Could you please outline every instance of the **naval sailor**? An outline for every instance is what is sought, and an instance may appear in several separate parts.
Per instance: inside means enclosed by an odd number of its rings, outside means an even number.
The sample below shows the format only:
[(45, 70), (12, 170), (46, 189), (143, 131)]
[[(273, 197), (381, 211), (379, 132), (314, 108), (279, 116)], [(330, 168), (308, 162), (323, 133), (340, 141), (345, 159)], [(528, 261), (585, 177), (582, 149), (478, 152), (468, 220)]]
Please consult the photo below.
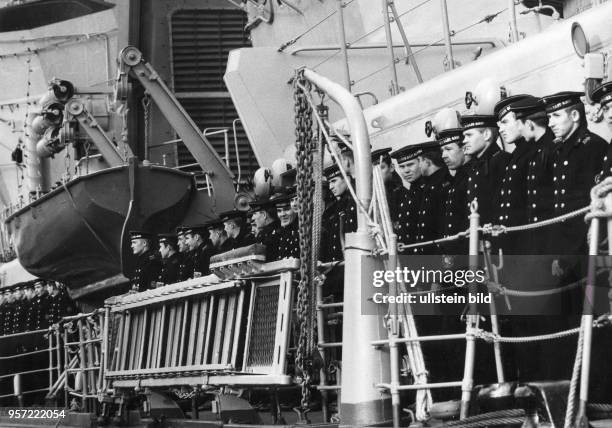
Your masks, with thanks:
[(256, 242), (253, 236), (250, 232), (250, 228), (246, 221), (246, 214), (244, 211), (236, 210), (225, 211), (219, 214), (224, 223), (224, 227), (228, 237), (228, 245), (231, 249), (235, 249), (247, 246)]
[(153, 234), (143, 231), (130, 231), (131, 246), (133, 253), (136, 257), (136, 260), (133, 273), (130, 279), (131, 286), (133, 291), (141, 292), (149, 289), (154, 288), (161, 269), (161, 263), (157, 254), (152, 247)]
[(180, 281), (179, 276), (180, 260), (178, 250), (178, 237), (174, 234), (168, 233), (166, 234), (160, 234), (158, 238), (159, 244), (159, 253), (161, 257), (162, 265), (158, 279), (158, 285), (163, 285), (172, 284)]
[(280, 224), (276, 214), (277, 209), (274, 202), (269, 200), (257, 201), (250, 203), (250, 212), (252, 215), (252, 220), (258, 232), (255, 238), (255, 242), (266, 246), (266, 260), (269, 261), (277, 260), (280, 230)]
[[(390, 213), (398, 243), (409, 244), (414, 243), (416, 238), (416, 225), (422, 192), (425, 183), (421, 173), (419, 157), (422, 152), (422, 148), (415, 148), (415, 145), (411, 144), (390, 153), (391, 157), (396, 160), (400, 176), (409, 184), (409, 188), (404, 187), (400, 187), (395, 190), (394, 205), (390, 206)], [(407, 252), (401, 251), (400, 254), (406, 254)]]

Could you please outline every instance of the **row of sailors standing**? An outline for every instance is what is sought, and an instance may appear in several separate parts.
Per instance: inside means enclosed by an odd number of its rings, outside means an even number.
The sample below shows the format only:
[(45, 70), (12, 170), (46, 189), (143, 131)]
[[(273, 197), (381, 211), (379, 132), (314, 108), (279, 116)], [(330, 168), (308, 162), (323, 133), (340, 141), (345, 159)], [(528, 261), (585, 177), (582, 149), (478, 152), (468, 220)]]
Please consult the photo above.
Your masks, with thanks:
[[(268, 262), (290, 257), (300, 258), (298, 213), (299, 209), (295, 185), (265, 200), (252, 202), (248, 212), (236, 210), (221, 213), (220, 218), (198, 225), (178, 227), (177, 234), (160, 234), (157, 238), (159, 250), (155, 251), (154, 244), (155, 238), (153, 234), (141, 231), (131, 231), (131, 242), (133, 253), (136, 257), (134, 273), (131, 277), (132, 291), (142, 291), (152, 288), (210, 274), (209, 265), (211, 256), (256, 243), (266, 245), (266, 258)], [(326, 209), (323, 216), (323, 223), (321, 261), (343, 260), (343, 237), (345, 233), (354, 232), (357, 224), (356, 205), (348, 190), (348, 183), (341, 174), (339, 166), (334, 164), (325, 169), (324, 173), (331, 193), (334, 197), (333, 201)], [(350, 173), (353, 163), (353, 155), (348, 147), (342, 146), (341, 157), (346, 162), (345, 166)]]
[(251, 222), (256, 233), (251, 233), (252, 226), (247, 223), (247, 211), (233, 210), (221, 213), (219, 218), (198, 225), (178, 227), (176, 234), (160, 234), (157, 239), (159, 243), (159, 250), (155, 252), (153, 244), (155, 236), (150, 233), (139, 231), (131, 231), (131, 242), (133, 253), (136, 257), (134, 273), (131, 277), (132, 291), (140, 291), (211, 274), (209, 267), (212, 256), (257, 243), (266, 245), (267, 260), (272, 261), (287, 257), (299, 257), (299, 252), (297, 212), (291, 208), (291, 195), (280, 194), (270, 200), (252, 203), (249, 213), (252, 217)]
[(61, 284), (50, 281), (37, 280), (33, 283), (21, 284), (8, 288), (0, 293), (0, 336), (9, 335), (27, 331), (42, 330), (59, 321), (62, 317), (73, 313), (75, 308), (65, 289)]
[[(438, 136), (438, 140), (409, 145), (389, 154), (397, 161), (400, 175), (411, 185), (409, 189), (398, 189), (399, 194), (389, 198), (391, 211), (399, 242), (408, 244), (451, 236), (468, 228), (469, 202), (477, 201), (481, 223), (513, 226), (537, 222), (568, 213), (589, 204), (589, 193), (597, 178), (611, 174), (612, 158), (609, 145), (601, 138), (588, 130), (584, 105), (581, 100), (582, 92), (561, 92), (542, 98), (526, 95), (515, 95), (502, 100), (495, 106), (494, 115), (465, 115), (460, 118), (460, 128), (443, 130)], [(586, 254), (586, 227), (579, 217), (542, 236), (537, 233), (509, 236), (501, 242), (507, 254), (549, 254), (554, 250), (558, 254)], [(606, 111), (611, 99), (609, 83), (592, 93)], [(441, 252), (448, 254), (466, 254), (460, 241), (445, 245)], [(410, 250), (406, 253), (439, 253), (440, 249), (430, 246)], [(515, 146), (511, 154), (497, 146), (498, 135), (507, 146)]]

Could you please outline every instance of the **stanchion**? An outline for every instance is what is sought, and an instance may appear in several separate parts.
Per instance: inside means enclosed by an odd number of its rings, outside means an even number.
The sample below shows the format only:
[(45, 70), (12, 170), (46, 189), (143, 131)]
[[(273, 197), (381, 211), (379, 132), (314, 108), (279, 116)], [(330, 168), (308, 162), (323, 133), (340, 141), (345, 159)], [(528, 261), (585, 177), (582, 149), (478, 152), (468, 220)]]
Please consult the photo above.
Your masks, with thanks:
[[(476, 344), (475, 331), (477, 327), (478, 316), (476, 303), (469, 303), (469, 312), (466, 318), (466, 347), (464, 373), (462, 384), (462, 389), (460, 413), (460, 419), (464, 419), (468, 416), (469, 408), (473, 386), (473, 378)], [(471, 211), (470, 217), (469, 240), (469, 266), (470, 270), (474, 271), (478, 269), (479, 215), (477, 211), (477, 205), (473, 202), (470, 207)], [(470, 284), (469, 288), (472, 293), (474, 290), (474, 284)]]
[(592, 217), (589, 233), (589, 255), (586, 287), (585, 292), (582, 320), (583, 335), (582, 362), (580, 376), (580, 385), (579, 406), (575, 426), (577, 427), (589, 427), (586, 411), (588, 400), (589, 379), (590, 371), (592, 342), (593, 322), (593, 304), (596, 276), (596, 256), (597, 256), (600, 221), (599, 217)]
[[(505, 376), (503, 368), (503, 364), (501, 348), (501, 343), (498, 341), (494, 341), (493, 344), (494, 356), (496, 368), (497, 379), (498, 383), (505, 382)], [(483, 252), (486, 265), (490, 275), (495, 283), (499, 283), (498, 273), (498, 269), (492, 262), (490, 252), (490, 248), (486, 248), (486, 244), (483, 240)], [(499, 320), (496, 308), (495, 299), (491, 296), (490, 310), (491, 330), (495, 336), (499, 336), (500, 332), (499, 325)]]

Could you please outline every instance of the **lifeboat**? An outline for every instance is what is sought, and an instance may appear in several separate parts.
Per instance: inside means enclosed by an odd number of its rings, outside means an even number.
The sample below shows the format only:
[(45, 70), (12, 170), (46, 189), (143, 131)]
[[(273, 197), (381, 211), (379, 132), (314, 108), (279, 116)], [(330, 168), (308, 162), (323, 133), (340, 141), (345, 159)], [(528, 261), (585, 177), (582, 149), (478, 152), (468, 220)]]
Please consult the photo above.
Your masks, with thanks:
[(130, 164), (101, 170), (72, 180), (60, 186), (9, 216), (6, 221), (20, 263), (28, 272), (37, 277), (59, 281), (74, 289), (129, 271), (128, 262), (122, 263), (122, 254), (129, 254), (129, 230), (140, 229), (163, 232), (175, 227), (184, 217), (195, 194), (195, 183), (192, 175), (172, 168), (130, 162)]

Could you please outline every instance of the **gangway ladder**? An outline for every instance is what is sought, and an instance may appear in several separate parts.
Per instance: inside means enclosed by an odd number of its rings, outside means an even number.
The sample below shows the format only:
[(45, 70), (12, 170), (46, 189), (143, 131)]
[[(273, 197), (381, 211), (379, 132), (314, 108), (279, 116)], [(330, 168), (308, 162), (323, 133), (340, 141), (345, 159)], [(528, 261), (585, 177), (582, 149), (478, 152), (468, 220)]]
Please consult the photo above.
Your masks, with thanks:
[[(97, 310), (91, 313), (65, 317), (61, 321), (61, 327), (63, 335), (64, 353), (63, 361), (65, 365), (63, 377), (64, 385), (64, 398), (66, 407), (71, 406), (71, 398), (81, 399), (80, 410), (87, 412), (95, 411), (99, 393), (102, 389), (104, 377), (103, 350), (103, 333), (106, 333), (106, 318), (103, 310)], [(74, 374), (74, 386), (70, 386), (71, 374)]]
[[(469, 312), (466, 317), (466, 333), (425, 336), (399, 337), (399, 323), (395, 327), (392, 321), (388, 339), (373, 341), (372, 345), (376, 347), (389, 346), (391, 362), (391, 384), (377, 384), (379, 388), (390, 391), (392, 398), (394, 427), (400, 427), (399, 396), (400, 391), (409, 390), (420, 390), (436, 388), (442, 388), (461, 387), (462, 392), (461, 396), (460, 419), (464, 419), (468, 416), (474, 380), (474, 367), (476, 347), (476, 334), (478, 330), (478, 319), (476, 303), (470, 303)], [(430, 383), (418, 383), (411, 385), (399, 385), (398, 344), (403, 343), (409, 344), (419, 342), (449, 340), (462, 340), (466, 339), (466, 348), (463, 379), (459, 381), (454, 381)], [(471, 208), (469, 234), (469, 269), (474, 271), (478, 269), (479, 217), (477, 210), (477, 204), (472, 203)], [(398, 303), (392, 303), (390, 310), (393, 318), (401, 315)], [(496, 358), (498, 377), (503, 375), (500, 358)], [(397, 262), (390, 244), (390, 263)], [(397, 284), (393, 281), (390, 285), (390, 294), (396, 291)], [(476, 292), (476, 284), (470, 284), (470, 292)], [(412, 314), (402, 314), (410, 316)]]
[[(318, 282), (316, 288), (317, 336), (318, 340), (317, 345), (318, 350), (323, 359), (323, 365), (320, 371), (320, 375), (319, 384), (317, 388), (321, 393), (322, 403), (323, 419), (326, 423), (330, 419), (328, 404), (329, 404), (328, 391), (337, 391), (337, 402), (340, 403), (341, 377), (341, 367), (336, 365), (335, 383), (330, 385), (327, 377), (328, 373), (328, 368), (333, 356), (332, 349), (342, 349), (342, 342), (338, 341), (326, 342), (326, 325), (327, 319), (326, 310), (331, 309), (340, 309), (340, 311), (333, 314), (338, 318), (342, 319), (343, 302), (337, 302), (325, 303), (323, 296), (323, 284)], [(332, 262), (332, 267), (340, 265)], [(338, 406), (338, 413), (341, 407)]]

